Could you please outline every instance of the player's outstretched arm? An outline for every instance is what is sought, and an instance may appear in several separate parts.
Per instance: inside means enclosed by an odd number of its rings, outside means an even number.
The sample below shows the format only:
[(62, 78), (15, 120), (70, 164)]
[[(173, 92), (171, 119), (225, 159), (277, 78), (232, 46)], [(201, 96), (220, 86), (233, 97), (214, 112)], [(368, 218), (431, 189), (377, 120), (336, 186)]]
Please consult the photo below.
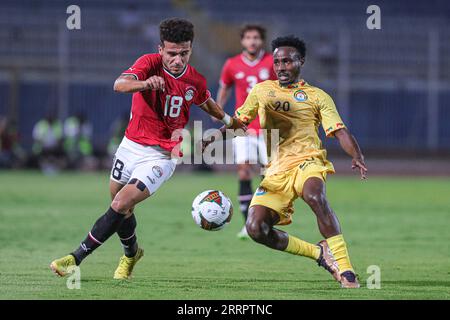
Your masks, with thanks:
[[(239, 132), (244, 134), (247, 129), (246, 125), (242, 121), (236, 117), (232, 117), (225, 113), (223, 109), (211, 98), (199, 107), (202, 109), (213, 117), (219, 120), (224, 123), (224, 126), (219, 129), (222, 135), (222, 138), (225, 139), (229, 137), (234, 137), (234, 135), (227, 134), (227, 129), (230, 129), (232, 131), (240, 129)], [(207, 146), (215, 140), (215, 135), (208, 136), (201, 140), (199, 148), (203, 152)]]
[[(216, 102), (219, 107), (223, 108), (228, 100), (230, 96), (231, 92), (231, 87), (220, 85), (218, 91), (217, 95)], [(211, 117), (213, 121), (218, 121), (215, 117)]]
[(340, 145), (345, 152), (352, 157), (352, 169), (358, 168), (360, 172), (361, 179), (367, 179), (366, 175), (368, 170), (364, 161), (364, 157), (358, 144), (355, 138), (345, 127), (334, 132), (335, 137), (339, 140)]
[(231, 87), (220, 85), (219, 88), (217, 95), (217, 104), (220, 106), (218, 107), (225, 106), (230, 96), (231, 92)]
[(225, 113), (223, 109), (211, 98), (203, 104), (199, 106), (199, 107), (213, 117), (223, 122), (227, 129), (241, 129), (245, 131), (247, 130), (246, 125), (236, 117), (232, 117)]
[[(240, 130), (236, 131), (231, 128), (227, 128), (224, 124), (219, 130), (221, 134), (222, 139), (224, 140), (238, 136), (244, 136), (246, 135), (245, 130)], [(200, 142), (199, 149), (202, 153), (203, 152), (207, 146), (215, 141), (216, 137), (213, 133), (212, 135), (204, 137)]]
[(144, 81), (138, 80), (132, 75), (120, 75), (116, 80), (114, 84), (114, 91), (124, 93), (133, 93), (146, 90), (163, 90), (164, 92), (165, 87), (165, 83), (163, 78), (158, 76), (154, 76), (150, 77)]

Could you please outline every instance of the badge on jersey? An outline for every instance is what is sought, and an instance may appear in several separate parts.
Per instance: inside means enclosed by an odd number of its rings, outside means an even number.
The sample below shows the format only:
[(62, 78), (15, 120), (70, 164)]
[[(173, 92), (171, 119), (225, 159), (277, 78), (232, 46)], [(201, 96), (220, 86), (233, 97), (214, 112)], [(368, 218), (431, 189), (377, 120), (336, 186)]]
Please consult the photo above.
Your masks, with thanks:
[(261, 196), (267, 193), (267, 190), (266, 189), (262, 187), (258, 187), (258, 188), (255, 193), (255, 196)]
[(260, 68), (259, 74), (259, 78), (264, 81), (265, 80), (269, 79), (270, 74), (268, 69), (264, 68), (262, 68), (261, 70)]
[(302, 90), (298, 90), (294, 92), (294, 97), (298, 102), (302, 102), (306, 101), (308, 97), (307, 97), (306, 93)]
[(188, 101), (192, 100), (194, 96), (194, 88), (190, 86), (186, 88), (185, 96), (185, 100)]
[(245, 75), (243, 72), (239, 72), (235, 74), (235, 78), (238, 79), (243, 79)]

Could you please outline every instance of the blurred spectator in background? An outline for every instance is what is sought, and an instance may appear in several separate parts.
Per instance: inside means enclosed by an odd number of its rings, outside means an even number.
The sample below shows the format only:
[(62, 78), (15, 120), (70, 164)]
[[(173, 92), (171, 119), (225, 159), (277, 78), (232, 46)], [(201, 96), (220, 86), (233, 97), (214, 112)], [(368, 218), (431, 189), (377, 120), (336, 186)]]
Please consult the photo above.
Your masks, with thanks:
[(121, 142), (128, 124), (130, 116), (128, 112), (124, 112), (121, 116), (114, 121), (110, 129), (111, 135), (111, 137), (107, 147), (107, 151), (109, 159), (112, 159), (120, 143)]
[(26, 159), (26, 155), (24, 151), (18, 143), (19, 139), (16, 126), (6, 117), (0, 116), (0, 168), (16, 168), (20, 167), (25, 163)]
[(319, 73), (322, 81), (327, 80), (333, 78), (337, 71), (338, 59), (338, 48), (333, 38), (326, 34), (321, 34), (317, 42), (313, 47), (313, 49), (318, 60), (320, 71)]
[(119, 23), (121, 27), (131, 33), (141, 32), (142, 24), (142, 19), (137, 8), (135, 4), (128, 4), (126, 10), (121, 11), (121, 12), (119, 16)]
[(88, 122), (86, 116), (82, 113), (67, 118), (64, 122), (63, 132), (64, 136), (64, 142), (63, 144), (65, 153), (67, 160), (67, 165), (69, 169), (74, 169), (91, 170), (96, 168), (96, 160), (93, 156), (92, 135), (92, 125)]
[(106, 156), (102, 158), (101, 167), (105, 169), (110, 169), (115, 153), (121, 142), (128, 124), (130, 116), (129, 112), (123, 112), (120, 117), (117, 118), (112, 124), (110, 128), (110, 138), (106, 148)]
[(40, 167), (44, 174), (56, 174), (64, 165), (64, 161), (63, 156), (64, 156), (62, 144), (63, 140), (63, 127), (61, 122), (51, 113), (43, 119), (39, 120), (35, 125), (32, 132), (33, 142), (32, 151), (34, 156), (36, 157)]

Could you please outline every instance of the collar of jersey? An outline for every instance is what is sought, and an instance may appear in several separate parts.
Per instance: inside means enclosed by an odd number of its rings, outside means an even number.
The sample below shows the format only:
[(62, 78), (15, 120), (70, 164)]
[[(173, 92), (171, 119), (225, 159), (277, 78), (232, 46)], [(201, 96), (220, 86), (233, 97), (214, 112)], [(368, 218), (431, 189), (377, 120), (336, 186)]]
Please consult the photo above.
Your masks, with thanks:
[(302, 79), (299, 82), (291, 84), (286, 87), (282, 87), (280, 84), (279, 86), (286, 89), (293, 89), (302, 87), (306, 85), (306, 81)]
[(177, 76), (174, 75), (164, 67), (163, 68), (164, 71), (169, 75), (175, 79), (178, 79), (182, 77), (185, 73), (188, 67), (188, 65), (186, 65), (186, 66), (182, 72), (183, 73), (181, 73)]
[(254, 66), (260, 62), (266, 51), (262, 50), (261, 51), (256, 59), (252, 61), (247, 58), (242, 52), (241, 55), (241, 60), (246, 64), (249, 66)]

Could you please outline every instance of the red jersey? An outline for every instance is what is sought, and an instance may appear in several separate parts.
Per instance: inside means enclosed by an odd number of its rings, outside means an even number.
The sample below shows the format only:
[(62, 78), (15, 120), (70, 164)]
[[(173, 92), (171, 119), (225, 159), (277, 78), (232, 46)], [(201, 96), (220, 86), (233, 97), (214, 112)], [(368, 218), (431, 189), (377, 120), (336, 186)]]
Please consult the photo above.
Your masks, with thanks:
[(184, 128), (189, 119), (189, 109), (192, 104), (201, 105), (207, 101), (211, 95), (207, 88), (206, 79), (190, 65), (187, 65), (184, 71), (178, 76), (173, 75), (163, 67), (162, 58), (159, 53), (153, 54), (146, 54), (137, 59), (133, 66), (123, 72), (124, 75), (129, 74), (133, 75), (139, 80), (145, 80), (152, 76), (159, 76), (163, 78), (165, 82), (165, 91), (159, 90), (147, 90), (134, 93), (132, 97), (132, 103), (130, 120), (125, 133), (126, 137), (131, 140), (142, 145), (157, 145), (166, 150), (171, 151), (181, 140), (171, 141), (172, 134), (175, 130)]
[[(267, 80), (276, 80), (277, 78), (275, 73), (273, 70), (273, 59), (272, 55), (262, 51), (257, 59), (253, 61), (248, 60), (242, 53), (228, 59), (225, 63), (223, 67), (220, 80), (220, 84), (223, 86), (228, 87), (234, 84), (235, 86), (236, 109), (243, 105), (251, 89), (258, 83)], [(248, 127), (258, 131), (260, 128), (259, 118), (258, 117), (248, 125)]]

